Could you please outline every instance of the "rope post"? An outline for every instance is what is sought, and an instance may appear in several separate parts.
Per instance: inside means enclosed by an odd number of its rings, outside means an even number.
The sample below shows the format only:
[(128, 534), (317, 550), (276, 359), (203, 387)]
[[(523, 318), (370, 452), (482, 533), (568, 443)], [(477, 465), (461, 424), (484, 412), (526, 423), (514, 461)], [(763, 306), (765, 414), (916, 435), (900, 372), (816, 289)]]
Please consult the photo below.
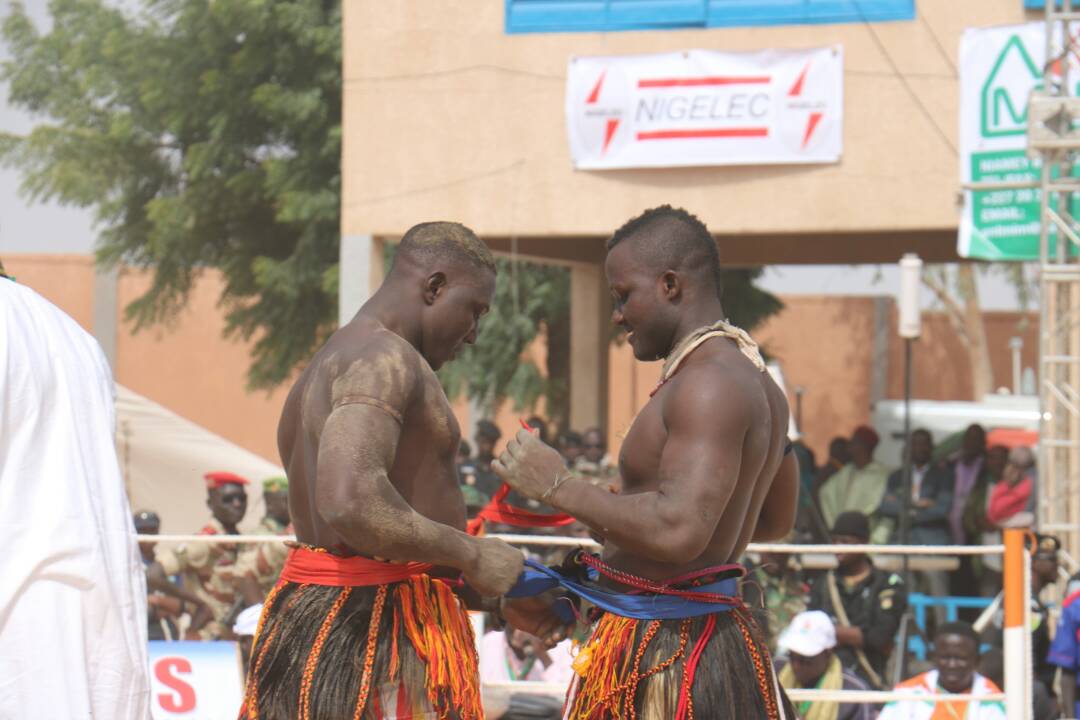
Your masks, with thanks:
[(1025, 616), (1026, 597), (1030, 590), (1030, 584), (1025, 588), (1026, 567), (1025, 530), (1006, 527), (1003, 531), (1004, 549), (1004, 628), (1003, 633), (1006, 706), (1006, 720), (1027, 720), (1032, 706), (1030, 702), (1031, 667), (1026, 649), (1026, 643), (1030, 640), (1024, 620)]

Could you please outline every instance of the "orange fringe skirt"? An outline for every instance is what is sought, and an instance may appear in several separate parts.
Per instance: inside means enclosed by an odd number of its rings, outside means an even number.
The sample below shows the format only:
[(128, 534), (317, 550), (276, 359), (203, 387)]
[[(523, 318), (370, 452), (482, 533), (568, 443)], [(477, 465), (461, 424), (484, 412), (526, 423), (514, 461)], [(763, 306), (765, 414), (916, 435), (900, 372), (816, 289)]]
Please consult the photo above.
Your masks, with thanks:
[(604, 612), (574, 661), (576, 676), (568, 692), (564, 720), (692, 720), (696, 718), (746, 718), (756, 720), (796, 720), (789, 701), (778, 685), (764, 638), (745, 608), (737, 607), (713, 615), (679, 620), (637, 620)]
[(442, 720), (482, 720), (475, 638), (465, 607), (446, 582), (419, 572), (426, 567), (390, 564), (358, 557), (340, 558), (322, 551), (298, 547), (292, 550), (281, 580), (267, 596), (252, 650), (240, 720), (374, 720), (386, 717), (435, 718)]

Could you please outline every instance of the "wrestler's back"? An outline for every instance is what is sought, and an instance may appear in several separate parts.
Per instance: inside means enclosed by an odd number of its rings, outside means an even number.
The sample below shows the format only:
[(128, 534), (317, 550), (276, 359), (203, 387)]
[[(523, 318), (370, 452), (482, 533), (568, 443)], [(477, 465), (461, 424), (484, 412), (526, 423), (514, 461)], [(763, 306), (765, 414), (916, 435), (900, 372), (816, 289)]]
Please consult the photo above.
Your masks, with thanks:
[[(336, 332), (312, 360), (289, 393), (278, 428), (278, 448), (289, 479), (290, 510), (299, 543), (363, 553), (362, 549), (350, 548), (319, 515), (315, 507), (315, 482), (318, 475), (318, 451), (322, 430), (332, 410), (332, 396), (335, 380), (372, 389), (363, 393), (380, 400), (378, 388), (391, 380), (379, 376), (389, 364), (409, 362), (418, 368), (416, 386), (407, 407), (393, 407), (404, 419), (389, 479), (404, 500), (426, 518), (464, 530), (466, 514), (463, 497), (459, 489), (455, 461), (460, 438), (459, 427), (435, 373), (410, 344), (373, 321), (361, 316)], [(377, 452), (376, 448), (366, 448), (362, 428), (357, 428), (356, 452)]]
[(690, 383), (715, 399), (715, 419), (720, 422), (724, 413), (732, 412), (730, 405), (710, 381), (729, 389), (733, 381), (748, 397), (740, 405), (751, 412), (743, 445), (738, 479), (725, 507), (710, 509), (721, 514), (714, 534), (703, 554), (677, 565), (658, 562), (627, 553), (609, 542), (604, 547), (604, 559), (613, 566), (641, 576), (662, 580), (704, 567), (736, 562), (750, 542), (770, 488), (782, 460), (788, 426), (788, 408), (785, 396), (767, 373), (760, 371), (730, 342), (718, 338), (704, 344), (685, 360), (680, 370), (662, 387), (638, 415), (623, 442), (619, 460), (623, 495), (651, 491), (657, 489), (661, 458), (667, 438), (664, 420), (664, 401), (682, 383)]

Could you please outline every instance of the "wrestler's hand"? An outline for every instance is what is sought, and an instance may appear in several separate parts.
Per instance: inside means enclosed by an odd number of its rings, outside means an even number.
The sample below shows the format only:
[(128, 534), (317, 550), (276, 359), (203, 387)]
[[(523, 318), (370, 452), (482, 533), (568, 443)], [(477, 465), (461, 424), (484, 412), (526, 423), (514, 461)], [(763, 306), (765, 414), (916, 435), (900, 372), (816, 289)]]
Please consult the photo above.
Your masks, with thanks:
[(492, 464), (492, 469), (499, 477), (525, 497), (535, 500), (542, 500), (545, 493), (550, 490), (557, 479), (567, 473), (565, 462), (558, 452), (544, 443), (532, 433), (523, 429), (508, 443), (506, 449)]
[(511, 588), (521, 575), (524, 564), (524, 553), (501, 540), (493, 538), (478, 538), (476, 556), (471, 567), (463, 571), (465, 581), (481, 595), (487, 597), (503, 595)]
[(548, 649), (553, 647), (570, 635), (574, 626), (565, 624), (552, 609), (553, 596), (547, 594), (537, 596), (502, 600), (501, 612), (509, 625), (539, 638)]

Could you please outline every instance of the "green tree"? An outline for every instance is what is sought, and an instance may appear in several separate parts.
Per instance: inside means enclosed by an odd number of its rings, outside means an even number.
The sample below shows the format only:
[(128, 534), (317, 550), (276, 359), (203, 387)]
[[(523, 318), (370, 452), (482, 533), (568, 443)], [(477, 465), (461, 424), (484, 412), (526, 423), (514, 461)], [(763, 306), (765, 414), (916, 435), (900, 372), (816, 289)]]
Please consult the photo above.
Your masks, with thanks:
[[(496, 289), (490, 312), (481, 322), (481, 331), (476, 345), (466, 348), (457, 361), (445, 366), (439, 374), (449, 396), (454, 397), (464, 394), (479, 405), (485, 414), (492, 414), (499, 403), (506, 399), (512, 400), (516, 409), (533, 409), (540, 398), (545, 397), (548, 416), (564, 425), (568, 417), (567, 379), (569, 375), (569, 300), (570, 292), (569, 269), (555, 266), (499, 259)], [(547, 375), (531, 360), (522, 361), (522, 354), (541, 332), (545, 332), (547, 341)]]
[[(229, 335), (256, 340), (248, 380), (253, 387), (273, 387), (310, 356), (336, 325), (340, 190), (341, 38), (340, 4), (333, 0), (145, 0), (140, 13), (125, 12), (100, 0), (50, 0), (51, 31), (41, 34), (18, 3), (4, 21), (1, 33), (11, 56), (0, 68), (12, 103), (44, 119), (27, 137), (0, 134), (0, 163), (23, 172), (23, 190), (32, 198), (93, 209), (100, 232), (97, 257), (105, 266), (123, 263), (147, 269), (154, 277), (149, 290), (125, 309), (136, 330), (170, 319), (184, 304), (200, 272), (209, 267), (222, 271), (225, 283), (221, 298)], [(569, 274), (565, 268), (502, 261), (496, 299), (477, 345), (441, 374), (450, 394), (465, 393), (489, 410), (506, 397), (529, 409), (545, 396), (550, 417), (565, 423), (569, 366)], [(732, 320), (750, 329), (780, 305), (752, 285), (759, 271), (737, 270), (725, 273), (725, 304)], [(539, 332), (546, 332), (548, 375), (520, 357)]]
[(746, 268), (726, 269), (722, 271), (722, 303), (729, 320), (734, 324), (750, 332), (761, 326), (764, 321), (784, 308), (783, 301), (753, 283), (765, 272), (762, 267)]
[(4, 20), (2, 31), (10, 56), (0, 69), (11, 102), (44, 120), (25, 137), (0, 135), (0, 162), (23, 172), (23, 191), (32, 198), (93, 209), (99, 230), (98, 260), (105, 265), (123, 263), (148, 269), (154, 278), (148, 291), (125, 309), (137, 329), (167, 320), (182, 307), (199, 273), (207, 267), (222, 271), (225, 283), (221, 298), (229, 335), (256, 340), (248, 379), (255, 388), (279, 383), (320, 344), (335, 323), (340, 200), (341, 26), (340, 5), (332, 0), (147, 0), (139, 13), (126, 12), (99, 0), (50, 0), (51, 30), (42, 35), (18, 3)]

